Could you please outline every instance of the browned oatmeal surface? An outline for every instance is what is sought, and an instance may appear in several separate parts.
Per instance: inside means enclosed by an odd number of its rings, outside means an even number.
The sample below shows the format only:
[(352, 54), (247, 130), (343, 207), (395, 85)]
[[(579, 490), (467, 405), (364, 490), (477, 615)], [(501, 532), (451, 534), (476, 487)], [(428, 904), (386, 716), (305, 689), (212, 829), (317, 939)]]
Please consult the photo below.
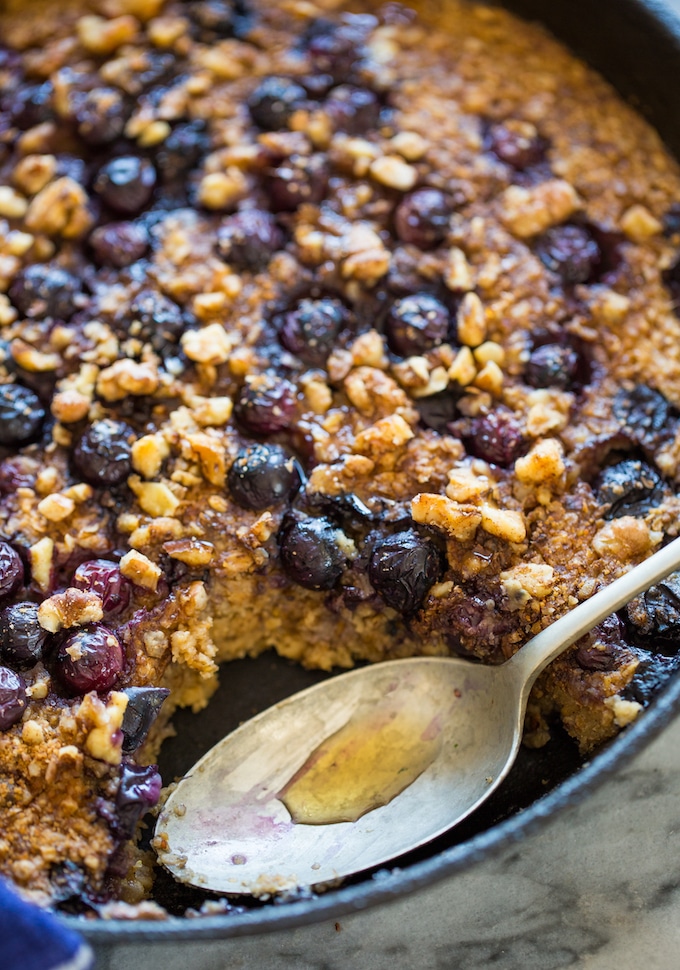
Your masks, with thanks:
[[(541, 32), (500, 11), (451, 0), (444, 15), (431, 3), (417, 15), (396, 4), (348, 12), (331, 1), (91, 0), (0, 13), (0, 787), (0, 870), (40, 902), (79, 897), (96, 909), (112, 897), (136, 904), (151, 888), (150, 864), (127, 841), (161, 787), (152, 759), (174, 706), (204, 706), (216, 684), (217, 663), (268, 649), (323, 670), (418, 653), (458, 653), (500, 663), (545, 625), (677, 534), (680, 445), (680, 178), (655, 134), (600, 79)], [(543, 744), (556, 717), (586, 753), (632, 721), (673, 667), (680, 638), (680, 579), (672, 577), (596, 630), (550, 667), (532, 693), (525, 742)], [(167, 693), (172, 690), (149, 743), (143, 740)]]

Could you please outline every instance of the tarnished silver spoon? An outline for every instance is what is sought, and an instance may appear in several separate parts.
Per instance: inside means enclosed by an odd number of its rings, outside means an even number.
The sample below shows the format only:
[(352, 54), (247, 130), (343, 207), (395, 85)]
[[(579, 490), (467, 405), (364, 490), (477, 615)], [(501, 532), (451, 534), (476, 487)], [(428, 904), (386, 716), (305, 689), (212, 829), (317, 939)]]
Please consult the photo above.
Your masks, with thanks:
[(501, 666), (487, 666), (451, 658), (425, 657), (384, 662), (339, 675), (292, 696), (249, 720), (211, 749), (175, 787), (157, 820), (154, 843), (161, 861), (181, 882), (219, 892), (260, 896), (297, 887), (325, 884), (382, 864), (434, 839), (469, 815), (496, 789), (513, 765), (520, 743), (528, 695), (536, 678), (546, 665), (612, 612), (680, 566), (680, 537), (550, 625)]

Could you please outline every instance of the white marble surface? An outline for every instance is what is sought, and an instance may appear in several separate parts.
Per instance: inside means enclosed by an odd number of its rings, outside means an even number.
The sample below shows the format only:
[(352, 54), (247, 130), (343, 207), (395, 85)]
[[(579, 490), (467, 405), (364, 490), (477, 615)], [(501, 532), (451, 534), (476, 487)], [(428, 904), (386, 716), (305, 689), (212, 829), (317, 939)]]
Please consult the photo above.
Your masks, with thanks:
[[(487, 970), (567, 970), (677, 970), (680, 966), (680, 716), (654, 742), (621, 771), (579, 805), (560, 814), (537, 833), (468, 871), (451, 877), (408, 898), (349, 917), (339, 917), (339, 930), (332, 917), (307, 927), (260, 936), (204, 943), (138, 944), (113, 949), (97, 947), (97, 970)], [(680, 0), (665, 0), (666, 5), (680, 14)]]

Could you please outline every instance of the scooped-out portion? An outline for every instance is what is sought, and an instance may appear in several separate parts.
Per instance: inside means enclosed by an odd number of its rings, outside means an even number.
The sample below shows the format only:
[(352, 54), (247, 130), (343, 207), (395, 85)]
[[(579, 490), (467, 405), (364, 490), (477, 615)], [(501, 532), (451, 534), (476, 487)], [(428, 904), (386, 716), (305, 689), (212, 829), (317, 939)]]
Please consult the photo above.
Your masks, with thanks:
[[(0, 872), (37, 901), (101, 915), (158, 915), (152, 900), (153, 856), (135, 847), (139, 819), (157, 803), (163, 783), (154, 762), (174, 708), (204, 706), (233, 659), (269, 650), (323, 671), (418, 654), (466, 656), (497, 665), (562, 613), (652, 553), (678, 532), (680, 447), (680, 172), (654, 132), (607, 84), (543, 32), (497, 9), (464, 1), (408, 6), (248, 0), (38, 0), (0, 12), (0, 811)], [(533, 688), (525, 744), (544, 745), (559, 722), (585, 753), (634, 720), (680, 663), (680, 579), (676, 574), (635, 600), (552, 664)]]

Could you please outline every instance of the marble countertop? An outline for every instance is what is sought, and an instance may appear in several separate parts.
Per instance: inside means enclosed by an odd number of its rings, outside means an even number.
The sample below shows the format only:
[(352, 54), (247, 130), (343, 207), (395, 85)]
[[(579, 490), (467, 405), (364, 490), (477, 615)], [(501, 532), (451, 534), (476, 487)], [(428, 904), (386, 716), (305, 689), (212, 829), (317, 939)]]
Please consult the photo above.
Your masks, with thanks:
[[(97, 948), (97, 970), (260, 970), (486, 970), (564, 970), (575, 967), (592, 970), (675, 970), (680, 966), (680, 716), (676, 718), (655, 741), (581, 803), (558, 814), (538, 832), (475, 866), (399, 901), (347, 917), (329, 918), (310, 926), (271, 933), (265, 936), (206, 942), (147, 944)], [(680, 0), (665, 0), (664, 5), (680, 14)]]

